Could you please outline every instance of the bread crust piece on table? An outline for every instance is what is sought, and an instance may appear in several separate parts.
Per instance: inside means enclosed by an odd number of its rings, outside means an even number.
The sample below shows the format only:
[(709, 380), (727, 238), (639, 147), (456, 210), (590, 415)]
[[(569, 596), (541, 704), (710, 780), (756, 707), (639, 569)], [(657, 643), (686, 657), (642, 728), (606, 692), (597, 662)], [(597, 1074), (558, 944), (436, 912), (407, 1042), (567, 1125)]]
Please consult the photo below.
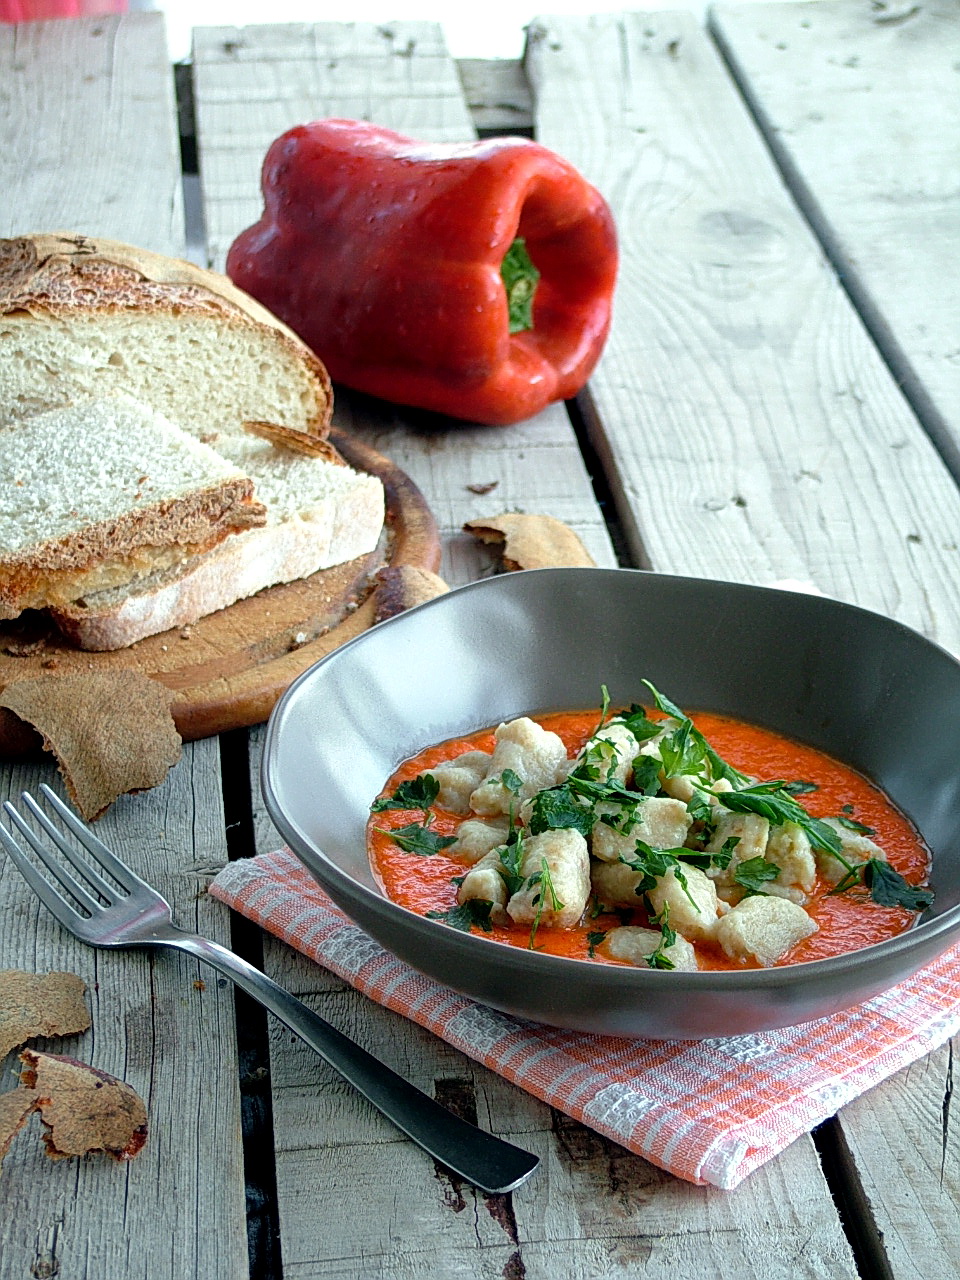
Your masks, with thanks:
[(323, 437), (329, 432), (333, 394), (327, 370), (308, 347), (285, 325), (221, 274), (119, 242), (64, 232), (30, 234), (0, 241), (0, 423), (80, 398), (125, 391), (152, 405), (201, 438), (212, 432), (239, 433), (246, 419), (272, 422)]

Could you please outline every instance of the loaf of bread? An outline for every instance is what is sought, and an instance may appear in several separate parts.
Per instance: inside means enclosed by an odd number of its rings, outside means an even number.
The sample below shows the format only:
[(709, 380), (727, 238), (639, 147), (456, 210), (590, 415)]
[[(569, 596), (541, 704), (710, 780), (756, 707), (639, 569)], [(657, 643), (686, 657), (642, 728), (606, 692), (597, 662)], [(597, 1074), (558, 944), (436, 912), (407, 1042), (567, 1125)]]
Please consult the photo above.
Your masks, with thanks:
[(65, 233), (27, 235), (0, 241), (0, 425), (43, 410), (122, 391), (151, 406), (201, 440), (213, 434), (241, 434), (245, 420), (265, 421), (321, 436), (328, 431), (332, 406), (331, 384), (322, 364), (296, 335), (224, 276), (181, 261), (115, 242)]
[(253, 483), (242, 469), (153, 410), (124, 395), (96, 399), (31, 416), (0, 429), (0, 617), (15, 618), (25, 609), (65, 606), (85, 594), (115, 588), (127, 589), (140, 578), (178, 567), (209, 550), (230, 536), (266, 523), (266, 508), (253, 497)]
[(267, 525), (227, 539), (214, 549), (177, 568), (160, 571), (131, 589), (116, 588), (90, 594), (52, 613), (59, 628), (76, 646), (88, 650), (110, 650), (125, 647), (147, 636), (187, 624), (273, 585), (298, 579), (372, 551), (377, 545), (384, 523), (384, 488), (377, 478), (324, 459), (290, 451), (253, 436), (217, 438), (213, 446), (253, 480), (256, 494), (267, 506)]

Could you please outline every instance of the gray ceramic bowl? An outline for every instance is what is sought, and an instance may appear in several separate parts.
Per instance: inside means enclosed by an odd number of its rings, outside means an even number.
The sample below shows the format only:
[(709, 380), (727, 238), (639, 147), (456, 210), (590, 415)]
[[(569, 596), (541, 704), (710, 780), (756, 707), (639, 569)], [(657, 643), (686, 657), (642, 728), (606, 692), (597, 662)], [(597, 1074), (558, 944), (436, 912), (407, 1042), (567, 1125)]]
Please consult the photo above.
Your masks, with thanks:
[[(960, 664), (925, 638), (880, 616), (821, 597), (628, 570), (550, 569), (503, 575), (471, 584), (375, 627), (322, 660), (293, 683), (270, 718), (262, 776), (266, 804), (281, 833), (330, 896), (366, 931), (414, 967), (477, 1001), (532, 1020), (593, 1032), (661, 1038), (694, 1038), (742, 1033), (797, 1023), (857, 1004), (912, 974), (960, 937)], [(363, 839), (368, 807), (398, 763), (428, 745), (523, 714), (598, 706), (600, 685), (606, 683), (615, 704), (638, 698), (644, 676), (685, 708), (720, 711), (775, 729), (839, 757), (879, 783), (919, 828), (933, 851), (934, 904), (916, 927), (895, 939), (836, 958), (763, 971), (684, 973), (604, 965), (530, 952), (422, 918), (384, 898), (370, 874)]]

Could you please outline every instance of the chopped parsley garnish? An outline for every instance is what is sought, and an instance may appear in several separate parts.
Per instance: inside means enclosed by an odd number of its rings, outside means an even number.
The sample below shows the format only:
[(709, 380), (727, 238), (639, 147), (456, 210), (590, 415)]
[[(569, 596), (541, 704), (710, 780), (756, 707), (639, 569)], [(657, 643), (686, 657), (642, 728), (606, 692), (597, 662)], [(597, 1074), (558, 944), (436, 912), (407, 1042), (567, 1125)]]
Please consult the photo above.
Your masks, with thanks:
[(440, 785), (436, 778), (429, 773), (425, 773), (401, 782), (391, 796), (383, 796), (373, 802), (370, 810), (374, 813), (389, 810), (428, 810), (433, 804), (439, 793)]
[(814, 792), (819, 790), (819, 784), (809, 781), (800, 779), (784, 782), (784, 790), (789, 794), (795, 796)]
[(834, 828), (827, 823), (810, 815), (786, 790), (783, 780), (755, 783), (718, 794), (718, 799), (725, 808), (737, 813), (752, 813), (766, 818), (773, 825), (795, 824), (803, 830), (813, 846), (835, 855), (839, 854), (841, 846), (840, 837)]
[(870, 837), (876, 834), (875, 829), (856, 820), (844, 813), (840, 813), (833, 820), (845, 828), (855, 833)]
[(607, 935), (607, 930), (602, 931), (591, 931), (587, 933), (586, 939), (588, 947), (588, 957), (592, 959), (595, 958), (595, 951), (596, 947), (602, 944)]
[(934, 896), (932, 891), (911, 885), (884, 860), (873, 858), (865, 861), (861, 872), (864, 883), (869, 890), (872, 900), (882, 906), (897, 906), (914, 911), (922, 911), (931, 905)]
[(523, 780), (513, 769), (505, 768), (501, 775), (500, 780), (505, 789), (511, 793), (514, 797), (519, 797), (523, 786)]
[(675, 964), (665, 953), (666, 949), (674, 945), (677, 939), (676, 931), (669, 926), (669, 903), (664, 903), (663, 911), (655, 921), (658, 925), (660, 930), (660, 940), (655, 950), (644, 957), (646, 964), (653, 969), (671, 970), (675, 969)]
[(633, 786), (640, 795), (649, 796), (655, 796), (659, 790), (660, 784), (659, 775), (662, 762), (655, 756), (649, 755), (639, 755), (634, 760), (632, 765), (633, 773)]
[(710, 766), (713, 779), (725, 778), (735, 786), (742, 786), (749, 783), (749, 778), (729, 764), (712, 748), (700, 731), (696, 729), (689, 717), (675, 704), (658, 691), (650, 681), (642, 681), (650, 691), (657, 709), (679, 722), (680, 726), (690, 725), (690, 736), (703, 746), (704, 757)]
[(663, 732), (667, 726), (661, 721), (650, 720), (643, 705), (631, 704), (629, 710), (617, 717), (630, 731), (639, 742), (647, 741)]
[(569, 782), (539, 792), (533, 797), (529, 825), (531, 834), (536, 835), (548, 830), (573, 828), (586, 837), (590, 834), (595, 823), (593, 807), (582, 803)]
[(639, 838), (636, 842), (634, 857), (630, 858), (621, 855), (620, 860), (642, 876), (635, 889), (637, 896), (644, 896), (657, 885), (658, 880), (672, 871), (677, 882), (694, 908), (699, 912), (700, 908), (691, 895), (683, 870), (679, 855), (693, 852), (685, 849), (654, 849)]
[(468, 899), (465, 903), (451, 907), (446, 911), (427, 911), (427, 918), (438, 920), (460, 931), (469, 932), (475, 924), (487, 932), (491, 932), (492, 926), (490, 917), (493, 905), (490, 901), (482, 899)]
[(672, 851), (689, 864), (705, 871), (712, 867), (723, 870), (728, 867), (736, 847), (740, 841), (740, 836), (731, 836), (726, 838), (720, 850), (716, 851), (700, 851), (688, 848), (676, 849)]
[(763, 886), (767, 883), (778, 878), (781, 869), (761, 856), (756, 857), (740, 862), (736, 867), (733, 874), (733, 880), (746, 890), (745, 896), (762, 895), (766, 892)]
[(403, 851), (423, 856), (433, 856), (456, 842), (456, 836), (443, 836), (431, 829), (428, 825), (414, 823), (391, 830), (382, 828), (376, 828), (380, 833), (386, 836)]
[(559, 900), (554, 887), (549, 866), (545, 857), (542, 856), (540, 870), (529, 876), (526, 882), (528, 887), (539, 886), (539, 892), (534, 895), (532, 903), (536, 908), (536, 912), (531, 929), (528, 944), (528, 949), (534, 949), (535, 939), (541, 920), (547, 896), (550, 900), (550, 908), (554, 913), (563, 910), (564, 904)]
[(500, 849), (500, 862), (499, 873), (504, 882), (508, 897), (519, 891), (523, 884), (523, 877), (520, 870), (523, 858), (523, 852), (524, 838), (522, 828), (512, 825), (506, 844)]

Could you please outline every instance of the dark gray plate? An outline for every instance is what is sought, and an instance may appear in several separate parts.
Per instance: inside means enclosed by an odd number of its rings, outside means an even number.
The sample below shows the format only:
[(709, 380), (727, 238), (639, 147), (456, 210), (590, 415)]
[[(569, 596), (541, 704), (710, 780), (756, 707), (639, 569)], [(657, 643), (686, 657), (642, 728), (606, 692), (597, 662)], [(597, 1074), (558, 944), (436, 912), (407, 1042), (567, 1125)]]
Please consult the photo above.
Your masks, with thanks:
[[(805, 1021), (858, 1003), (909, 976), (960, 937), (960, 663), (920, 635), (879, 615), (817, 596), (628, 570), (550, 569), (502, 575), (458, 589), (368, 631), (322, 660), (293, 683), (271, 716), (261, 778), (267, 806), (282, 835), (331, 897), (372, 936), (416, 968), (480, 1002), (522, 1017), (579, 1030), (662, 1038), (691, 1038), (742, 1033)], [(877, 781), (917, 826), (932, 849), (935, 901), (918, 926), (898, 938), (833, 959), (761, 971), (682, 973), (609, 966), (530, 952), (421, 918), (383, 897), (370, 874), (363, 837), (369, 805), (399, 762), (429, 745), (527, 713), (599, 706), (601, 684), (607, 684), (614, 705), (641, 699), (643, 676), (685, 708), (723, 712), (772, 728), (830, 753)]]

